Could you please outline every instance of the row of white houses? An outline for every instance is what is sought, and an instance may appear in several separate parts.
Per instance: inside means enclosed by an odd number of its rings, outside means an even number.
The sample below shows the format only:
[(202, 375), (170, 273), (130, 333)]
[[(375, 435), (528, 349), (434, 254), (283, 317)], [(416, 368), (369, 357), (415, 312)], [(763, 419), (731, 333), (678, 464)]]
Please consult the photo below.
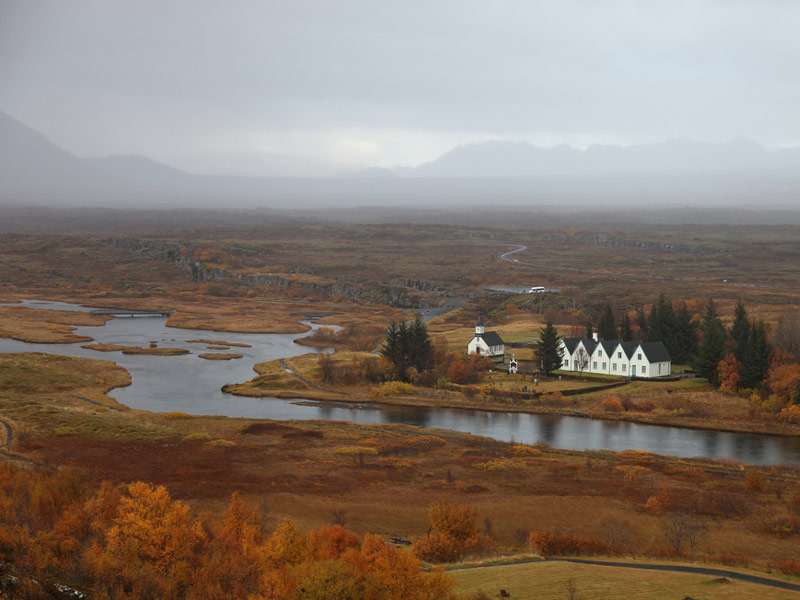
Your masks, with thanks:
[[(612, 340), (601, 340), (595, 333), (593, 338), (562, 338), (559, 343), (562, 355), (562, 369), (587, 373), (614, 375), (624, 377), (652, 378), (671, 375), (671, 358), (662, 342), (651, 342)], [(482, 316), (479, 316), (475, 329), (475, 335), (468, 343), (467, 354), (481, 354), (495, 360), (502, 360), (505, 354), (504, 341), (495, 331), (485, 331)]]
[(598, 340), (596, 333), (594, 339), (586, 338), (562, 338), (558, 344), (562, 351), (562, 369), (587, 373), (604, 374), (628, 377), (637, 377), (650, 378), (670, 375), (671, 369), (671, 360), (663, 342), (651, 342), (612, 340)]

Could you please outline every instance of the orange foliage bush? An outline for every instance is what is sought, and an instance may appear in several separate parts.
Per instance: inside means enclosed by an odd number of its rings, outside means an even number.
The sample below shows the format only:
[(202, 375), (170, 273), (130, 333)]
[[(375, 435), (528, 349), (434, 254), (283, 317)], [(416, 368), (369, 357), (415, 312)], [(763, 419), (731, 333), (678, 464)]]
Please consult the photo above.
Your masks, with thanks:
[(540, 553), (543, 557), (556, 556), (579, 555), (605, 555), (617, 553), (617, 549), (604, 541), (588, 537), (575, 536), (546, 531), (533, 531), (529, 539), (529, 545)]
[(745, 481), (746, 487), (750, 490), (756, 492), (761, 492), (764, 488), (764, 478), (763, 474), (755, 470), (751, 470), (746, 471), (745, 477)]
[[(164, 487), (138, 482), (119, 488), (105, 482), (92, 491), (72, 473), (43, 474), (35, 471), (23, 472), (0, 462), (0, 558), (5, 563), (0, 572), (13, 569), (14, 577), (0, 595), (5, 597), (41, 597), (42, 581), (68, 581), (100, 600), (219, 600), (304, 598), (324, 600), (428, 600), (432, 598), (454, 600), (452, 581), (441, 573), (425, 573), (413, 553), (389, 546), (380, 537), (368, 535), (362, 540), (338, 525), (303, 534), (288, 519), (269, 536), (263, 534), (260, 512), (234, 494), (227, 512), (218, 522), (201, 525), (184, 503), (172, 500)], [(40, 591), (34, 596), (27, 592), (35, 586)]]
[(738, 390), (739, 380), (739, 366), (736, 357), (732, 354), (728, 354), (718, 363), (718, 378), (720, 382), (720, 390), (724, 392), (734, 393)]
[(794, 363), (787, 364), (774, 364), (771, 366), (767, 376), (766, 382), (773, 395), (784, 404), (796, 403), (800, 398), (800, 364)]
[(493, 541), (487, 536), (482, 535), (477, 522), (477, 515), (471, 507), (441, 501), (431, 505), (429, 509), (429, 516), (432, 532), (423, 538), (414, 543), (413, 549), (417, 556), (427, 561), (438, 563), (455, 561), (466, 555), (478, 553), (488, 550), (493, 546)]
[(669, 503), (669, 496), (667, 490), (663, 487), (659, 487), (657, 495), (649, 497), (644, 507), (646, 511), (656, 514), (662, 513), (667, 507)]
[(777, 562), (775, 565), (776, 568), (780, 570), (784, 573), (795, 576), (800, 576), (800, 560), (787, 560), (785, 561)]
[(622, 403), (618, 398), (614, 397), (607, 397), (602, 399), (598, 406), (602, 410), (606, 412), (622, 412), (624, 409)]
[(800, 424), (800, 404), (794, 404), (782, 409), (779, 414), (779, 418), (790, 423)]

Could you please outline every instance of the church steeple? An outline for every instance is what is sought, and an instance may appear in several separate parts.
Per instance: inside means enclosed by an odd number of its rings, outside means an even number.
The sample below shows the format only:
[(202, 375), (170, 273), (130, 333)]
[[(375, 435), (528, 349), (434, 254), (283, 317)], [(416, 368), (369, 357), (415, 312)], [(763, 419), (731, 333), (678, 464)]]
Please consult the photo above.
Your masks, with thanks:
[(481, 337), (484, 333), (484, 325), (482, 317), (482, 314), (479, 314), (477, 324), (476, 322), (475, 331), (475, 336), (477, 337)]

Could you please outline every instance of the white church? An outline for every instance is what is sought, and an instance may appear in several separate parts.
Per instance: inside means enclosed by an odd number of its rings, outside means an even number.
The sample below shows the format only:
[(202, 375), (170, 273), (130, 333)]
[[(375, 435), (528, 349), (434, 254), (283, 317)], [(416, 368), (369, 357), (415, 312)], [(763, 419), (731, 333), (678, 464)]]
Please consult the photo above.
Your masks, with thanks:
[(671, 375), (671, 358), (662, 342), (647, 342), (598, 339), (595, 333), (593, 339), (585, 338), (562, 338), (559, 343), (559, 347), (562, 351), (562, 369), (592, 374), (601, 374), (631, 377), (652, 378)]
[(491, 359), (502, 359), (505, 353), (504, 342), (500, 336), (495, 331), (485, 331), (482, 315), (479, 315), (475, 328), (475, 336), (469, 341), (467, 354), (478, 354), (487, 356)]

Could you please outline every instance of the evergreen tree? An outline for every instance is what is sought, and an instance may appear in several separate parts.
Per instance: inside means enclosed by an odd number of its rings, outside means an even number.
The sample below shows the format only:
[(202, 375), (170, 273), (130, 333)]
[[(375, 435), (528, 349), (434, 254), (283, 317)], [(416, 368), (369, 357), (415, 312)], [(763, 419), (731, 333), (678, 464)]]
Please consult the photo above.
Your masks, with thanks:
[(392, 323), (387, 330), (385, 339), (381, 349), (381, 354), (392, 366), (393, 374), (393, 378), (402, 381), (406, 381), (408, 366), (406, 350), (406, 341), (408, 336), (406, 323)]
[(702, 341), (699, 345), (697, 353), (693, 361), (693, 365), (699, 376), (705, 378), (714, 383), (718, 383), (718, 365), (723, 356), (726, 336), (726, 331), (717, 313), (713, 300), (709, 299), (701, 324)]
[(391, 364), (394, 378), (401, 381), (408, 381), (408, 370), (412, 367), (421, 372), (431, 369), (433, 358), (433, 347), (426, 328), (419, 317), (409, 325), (402, 323), (394, 323), (388, 328), (381, 353)]
[(680, 353), (677, 347), (676, 332), (676, 316), (671, 303), (662, 292), (658, 300), (653, 306), (647, 322), (648, 333), (647, 337), (649, 341), (662, 341), (671, 357)]
[(593, 325), (591, 319), (592, 318), (587, 318), (586, 326), (585, 337), (589, 339), (592, 339), (593, 335)]
[(610, 340), (617, 339), (617, 334), (615, 318), (610, 303), (607, 303), (600, 318), (598, 326), (598, 334), (600, 339)]
[(639, 331), (639, 336), (642, 341), (649, 341), (648, 334), (647, 335), (648, 329), (647, 318), (643, 306), (640, 306), (636, 316), (635, 322)]
[(730, 335), (732, 344), (732, 352), (741, 366), (745, 360), (745, 356), (750, 339), (751, 333), (751, 326), (743, 303), (740, 299), (735, 308), (734, 319), (731, 329)]
[(536, 348), (536, 357), (540, 364), (540, 369), (545, 375), (549, 375), (553, 371), (561, 368), (562, 362), (563, 351), (559, 346), (560, 337), (557, 332), (551, 321), (547, 320), (545, 327), (540, 330), (540, 339)]
[(765, 378), (769, 365), (771, 347), (767, 340), (766, 328), (762, 320), (751, 325), (742, 355), (743, 357), (739, 363), (739, 371), (740, 379), (739, 384), (741, 388), (753, 388)]
[(418, 372), (423, 372), (429, 370), (433, 364), (433, 347), (426, 327), (418, 316), (415, 321), (407, 328), (408, 334), (408, 353), (410, 366), (416, 368)]
[(674, 354), (670, 353), (673, 363), (678, 364), (688, 364), (696, 354), (698, 342), (696, 328), (693, 318), (686, 305), (682, 304), (675, 314), (676, 323), (675, 326), (675, 335)]
[(630, 341), (634, 339), (634, 337), (631, 320), (626, 310), (622, 315), (620, 321), (619, 334), (623, 341)]

